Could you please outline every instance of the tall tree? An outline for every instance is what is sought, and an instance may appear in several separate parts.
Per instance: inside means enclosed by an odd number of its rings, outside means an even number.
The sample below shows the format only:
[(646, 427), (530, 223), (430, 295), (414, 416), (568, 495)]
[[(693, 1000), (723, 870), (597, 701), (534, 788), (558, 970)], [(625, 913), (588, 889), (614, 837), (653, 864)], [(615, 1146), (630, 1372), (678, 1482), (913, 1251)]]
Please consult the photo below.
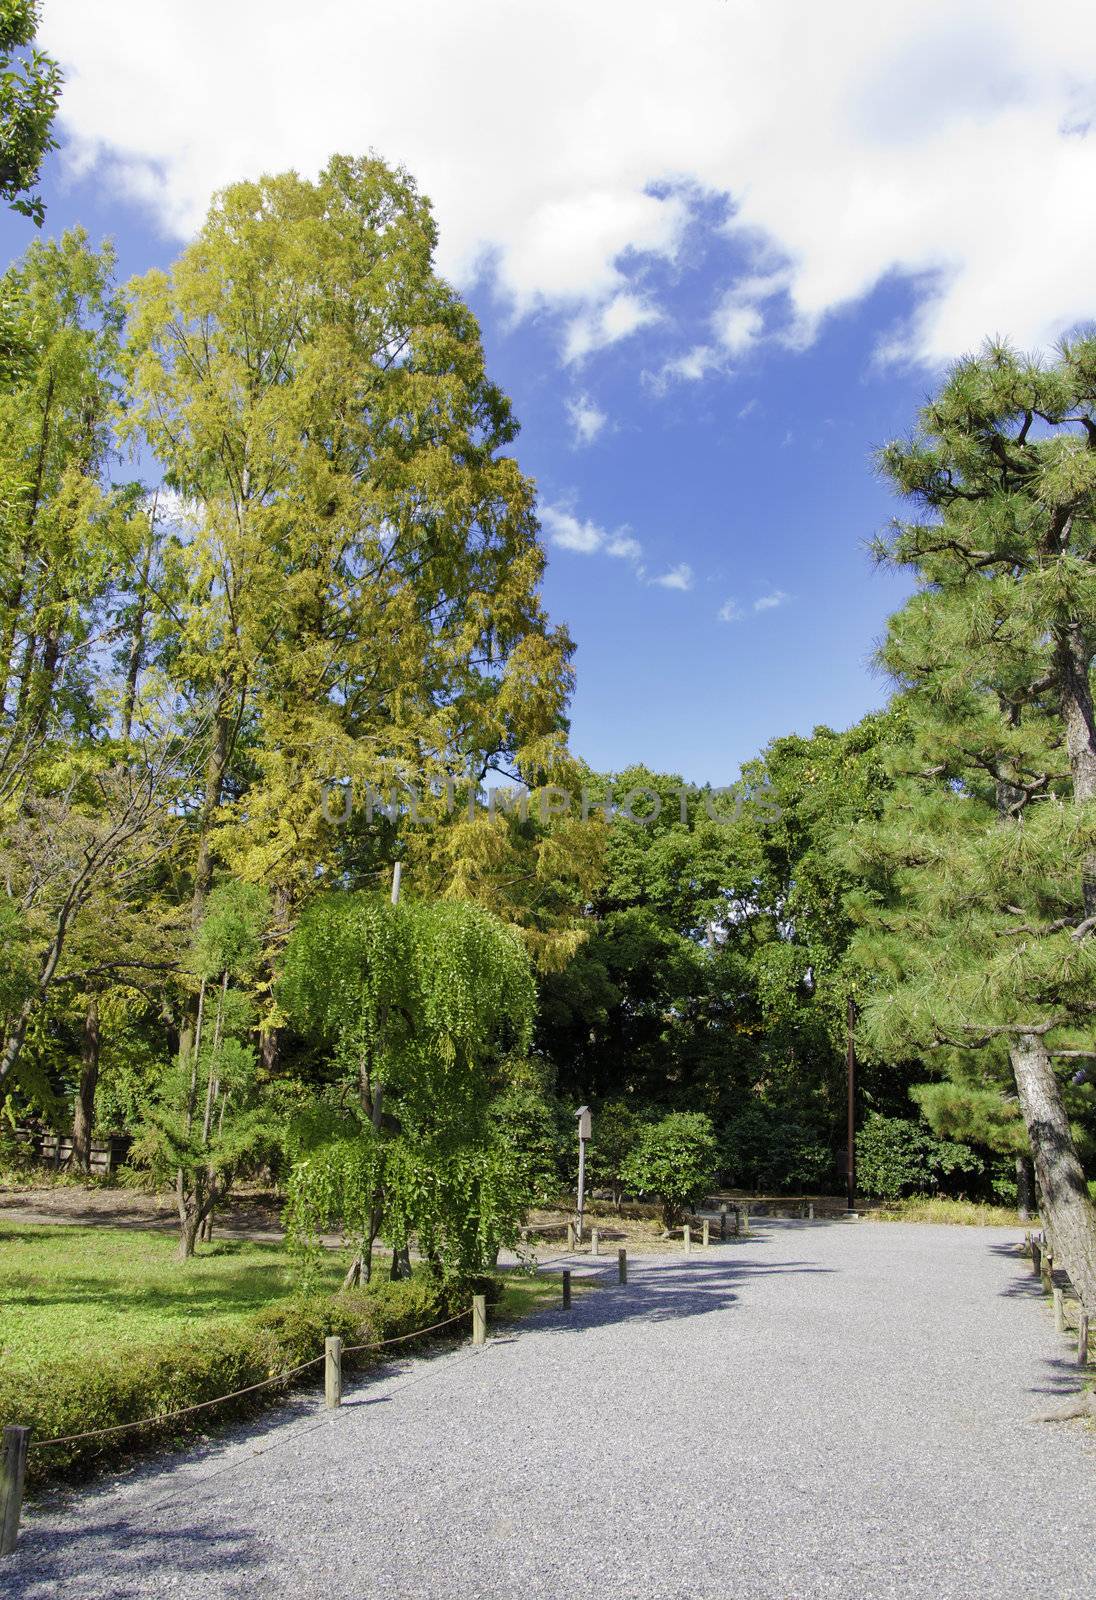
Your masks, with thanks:
[(1092, 670), (1096, 631), (1096, 340), (1065, 345), (1057, 362), (1043, 367), (997, 345), (959, 364), (922, 415), (916, 435), (883, 451), (882, 467), (921, 513), (880, 540), (879, 554), (918, 575), (920, 589), (892, 622), (881, 657), (908, 690), (915, 720), (896, 791), (879, 828), (862, 832), (859, 852), (870, 875), (860, 902), (874, 928), (865, 945), (883, 980), (867, 1014), (867, 1026), (884, 1040), (956, 1050), (1007, 1050), (1054, 1238), (1087, 1305), (1096, 1305), (1096, 1225), (1054, 1056), (1090, 1049), (1096, 955), (1096, 729), (1093, 717)]
[(505, 451), (517, 432), (508, 401), (487, 378), (476, 320), (432, 268), (435, 222), (410, 179), (376, 161), (339, 158), (312, 184), (291, 173), (233, 186), (217, 198), (202, 231), (168, 273), (152, 272), (132, 285), (128, 340), (133, 425), (143, 430), (187, 512), (168, 559), (178, 633), (168, 667), (182, 691), (212, 710), (205, 779), (196, 817), (193, 898), (196, 919), (213, 880), (215, 847), (235, 869), (295, 899), (314, 883), (316, 865), (332, 860), (337, 836), (320, 809), (320, 783), (341, 776), (358, 785), (479, 773), (497, 752), (532, 771), (561, 748), (569, 641), (546, 624), (537, 594), (542, 565), (531, 485)]
[(132, 562), (131, 491), (115, 489), (109, 481), (122, 312), (113, 286), (114, 257), (110, 247), (95, 251), (78, 228), (56, 241), (35, 242), (4, 278), (28, 359), (18, 379), (0, 397), (0, 719), (22, 739), (38, 742), (54, 734), (59, 719), (84, 736), (108, 720), (109, 709), (96, 694), (101, 668), (95, 649), (112, 637), (112, 605)]

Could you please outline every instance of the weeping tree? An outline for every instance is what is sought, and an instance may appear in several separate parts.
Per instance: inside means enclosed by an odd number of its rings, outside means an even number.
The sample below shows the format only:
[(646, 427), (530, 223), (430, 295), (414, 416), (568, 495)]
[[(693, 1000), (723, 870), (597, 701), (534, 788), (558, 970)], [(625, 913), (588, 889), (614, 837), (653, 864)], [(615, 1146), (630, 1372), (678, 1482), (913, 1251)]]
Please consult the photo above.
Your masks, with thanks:
[(257, 1019), (248, 987), (261, 962), (264, 932), (270, 913), (268, 893), (256, 885), (229, 881), (212, 890), (193, 944), (191, 967), (197, 986), (197, 1022), (193, 1034), (184, 1033), (180, 1052), (148, 1109), (135, 1150), (159, 1175), (174, 1179), (180, 1227), (179, 1258), (192, 1257), (200, 1237), (211, 1235), (214, 1208), (224, 1200), (236, 1179), (269, 1155), (279, 1142), (280, 1128), (267, 1098), (253, 1037)]
[(290, 1237), (302, 1242), (326, 1227), (341, 1226), (356, 1245), (347, 1286), (370, 1278), (374, 1242), (381, 1236), (392, 1248), (395, 1274), (414, 1234), (421, 1253), (439, 1276), (464, 1280), (493, 1266), (499, 1246), (514, 1241), (533, 1183), (528, 1161), (507, 1141), (495, 1108), (512, 1075), (510, 1065), (530, 1044), (535, 992), (528, 958), (519, 937), (490, 913), (462, 902), (398, 903), (367, 894), (332, 893), (312, 904), (288, 942), (278, 998), (296, 1028), (329, 1049), (334, 1080), (328, 1096), (296, 1127), (287, 1216)]
[(1096, 640), (1096, 339), (1064, 346), (1056, 363), (1044, 366), (996, 346), (956, 367), (909, 440), (886, 448), (881, 465), (915, 512), (879, 541), (879, 555), (916, 574), (919, 590), (891, 621), (881, 659), (906, 690), (911, 736), (895, 759), (896, 783), (880, 821), (859, 828), (852, 843), (864, 881), (855, 899), (866, 927), (858, 948), (877, 981), (863, 1019), (878, 1046), (907, 1053), (934, 1050), (952, 1081), (993, 1090), (1012, 1077), (1039, 1180), (1044, 1217), (1085, 1304), (1096, 1308), (1096, 1222), (1071, 1122), (1092, 1112), (1092, 1091), (1072, 1083), (1077, 1058), (1091, 1056), (1096, 1005), (1096, 748), (1092, 672)]

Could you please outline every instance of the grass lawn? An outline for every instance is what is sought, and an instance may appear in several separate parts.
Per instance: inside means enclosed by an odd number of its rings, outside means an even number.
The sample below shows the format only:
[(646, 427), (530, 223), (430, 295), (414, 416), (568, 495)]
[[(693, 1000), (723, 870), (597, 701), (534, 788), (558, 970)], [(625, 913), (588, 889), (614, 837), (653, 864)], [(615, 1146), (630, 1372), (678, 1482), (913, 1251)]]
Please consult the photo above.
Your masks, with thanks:
[[(175, 1261), (175, 1235), (100, 1227), (32, 1225), (0, 1222), (0, 1368), (27, 1372), (59, 1356), (152, 1344), (202, 1325), (245, 1315), (294, 1292), (296, 1269), (281, 1245), (217, 1240), (188, 1263)], [(334, 1290), (345, 1269), (340, 1257), (332, 1257), (328, 1274)]]
[[(176, 1236), (141, 1230), (0, 1222), (0, 1372), (30, 1372), (62, 1356), (147, 1346), (196, 1328), (240, 1317), (293, 1294), (298, 1281), (294, 1263), (280, 1244), (223, 1240), (213, 1242), (187, 1263), (175, 1261)], [(534, 1278), (523, 1273), (509, 1273), (502, 1298), (491, 1319), (512, 1322), (542, 1307), (559, 1304), (559, 1276)], [(346, 1264), (340, 1251), (322, 1265), (315, 1289), (338, 1289)]]

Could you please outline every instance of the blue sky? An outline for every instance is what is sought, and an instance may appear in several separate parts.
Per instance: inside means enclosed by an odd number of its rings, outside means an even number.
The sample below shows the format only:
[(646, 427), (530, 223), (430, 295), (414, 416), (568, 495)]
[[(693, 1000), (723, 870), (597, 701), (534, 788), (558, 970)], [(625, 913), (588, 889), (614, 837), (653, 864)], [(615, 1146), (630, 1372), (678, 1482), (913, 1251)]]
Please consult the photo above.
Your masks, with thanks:
[[(290, 166), (313, 171), (332, 150), (370, 150), (408, 165), (438, 206), (441, 262), (481, 317), (491, 373), (511, 395), (523, 429), (517, 456), (539, 485), (548, 560), (546, 604), (577, 640), (572, 746), (599, 769), (641, 762), (699, 781), (726, 782), (771, 736), (850, 722), (887, 697), (870, 657), (906, 581), (872, 568), (862, 544), (896, 508), (872, 466), (872, 448), (906, 429), (946, 363), (993, 332), (1036, 348), (1090, 313), (1096, 220), (1067, 198), (1093, 189), (1096, 28), (1092, 6), (1049, 0), (1036, 36), (1027, 0), (966, 6), (898, 0), (884, 12), (859, 0), (837, 0), (821, 15), (795, 4), (692, 0), (674, 9), (645, 0), (404, 1), (359, 8), (313, 0), (303, 49), (299, 8), (278, 0), (112, 2), (110, 29), (79, 0), (46, 0), (43, 38), (68, 71), (59, 152), (44, 175), (50, 231), (77, 221), (117, 242), (123, 275), (168, 262), (199, 223), (213, 189), (233, 178)], [(33, 233), (22, 219), (8, 218), (0, 243), (10, 257)]]

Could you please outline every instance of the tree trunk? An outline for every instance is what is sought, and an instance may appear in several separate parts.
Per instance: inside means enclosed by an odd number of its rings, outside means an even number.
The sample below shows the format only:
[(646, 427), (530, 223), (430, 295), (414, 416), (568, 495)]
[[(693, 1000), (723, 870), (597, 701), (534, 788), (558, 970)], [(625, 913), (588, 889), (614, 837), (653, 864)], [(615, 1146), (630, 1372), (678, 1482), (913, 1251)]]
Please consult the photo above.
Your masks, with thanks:
[[(1075, 622), (1056, 632), (1056, 663), (1061, 695), (1061, 708), (1075, 801), (1082, 802), (1096, 799), (1096, 720), (1089, 678), (1090, 656), (1081, 622)], [(1090, 852), (1084, 859), (1082, 870), (1082, 894), (1085, 918), (1096, 916), (1096, 852)]]
[(1010, 1046), (1010, 1057), (1030, 1141), (1043, 1202), (1043, 1219), (1053, 1238), (1055, 1247), (1085, 1308), (1096, 1311), (1096, 1211), (1089, 1197), (1086, 1180), (1074, 1144), (1059, 1085), (1042, 1035), (1020, 1034)]
[(81, 1062), (81, 1073), (74, 1112), (72, 1164), (85, 1172), (90, 1171), (95, 1095), (99, 1073), (100, 1043), (98, 997), (93, 994), (89, 999), (85, 1018)]
[(144, 547), (138, 579), (138, 589), (130, 635), (122, 713), (122, 733), (125, 740), (130, 739), (136, 702), (138, 681), (144, 663), (145, 649), (145, 624), (148, 606), (148, 588), (151, 570), (152, 553), (155, 539), (156, 497), (150, 517), (149, 537)]
[(1035, 1181), (1033, 1164), (1030, 1156), (1026, 1154), (1017, 1154), (1016, 1159), (1017, 1197), (1017, 1209), (1021, 1221), (1030, 1221), (1035, 1210)]
[(193, 1257), (202, 1220), (199, 1210), (192, 1204), (185, 1205), (180, 1204), (180, 1235), (176, 1258), (182, 1261)]
[(233, 726), (227, 714), (228, 698), (226, 692), (221, 698), (214, 721), (212, 742), (206, 764), (204, 798), (199, 820), (199, 844), (195, 872), (192, 906), (192, 922), (195, 929), (201, 921), (212, 880), (213, 868), (210, 835), (216, 813), (221, 806), (233, 739)]

